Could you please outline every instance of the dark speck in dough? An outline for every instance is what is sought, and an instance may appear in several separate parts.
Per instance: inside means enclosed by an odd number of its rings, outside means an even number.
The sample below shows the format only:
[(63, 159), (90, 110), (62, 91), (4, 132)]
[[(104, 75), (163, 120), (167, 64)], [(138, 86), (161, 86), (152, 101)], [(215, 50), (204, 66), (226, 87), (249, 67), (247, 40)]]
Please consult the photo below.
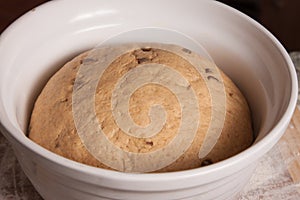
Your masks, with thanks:
[(186, 53), (191, 54), (193, 52), (191, 50), (184, 48), (181, 50)]
[(80, 64), (89, 64), (97, 62), (99, 60), (92, 58), (86, 58), (82, 60), (81, 59)]
[(206, 73), (212, 73), (211, 69), (207, 68), (205, 70)]
[(210, 75), (210, 76), (207, 77), (208, 81), (209, 80), (213, 79), (219, 82), (219, 80), (215, 77)]
[(204, 159), (206, 160), (202, 161), (201, 166), (207, 166), (213, 164), (212, 160), (210, 159)]

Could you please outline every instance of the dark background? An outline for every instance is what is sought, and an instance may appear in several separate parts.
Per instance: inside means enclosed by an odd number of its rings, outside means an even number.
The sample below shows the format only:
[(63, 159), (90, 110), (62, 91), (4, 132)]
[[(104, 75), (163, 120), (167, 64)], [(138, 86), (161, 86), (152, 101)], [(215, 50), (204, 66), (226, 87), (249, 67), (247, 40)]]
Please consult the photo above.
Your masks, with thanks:
[[(300, 0), (218, 0), (240, 10), (253, 18), (259, 22), (263, 25), (275, 35), (283, 44), (288, 51), (300, 51)], [(27, 11), (42, 3), (47, 2), (47, 0), (0, 0), (0, 33), (12, 22), (21, 15)]]

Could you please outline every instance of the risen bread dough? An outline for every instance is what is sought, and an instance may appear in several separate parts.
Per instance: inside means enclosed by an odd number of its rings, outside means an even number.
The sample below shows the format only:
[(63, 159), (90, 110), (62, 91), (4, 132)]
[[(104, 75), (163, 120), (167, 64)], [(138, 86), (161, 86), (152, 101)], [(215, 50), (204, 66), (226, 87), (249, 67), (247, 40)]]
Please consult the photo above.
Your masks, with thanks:
[[(253, 140), (250, 113), (246, 100), (236, 86), (223, 72), (219, 71), (219, 79), (214, 73), (211, 68), (205, 67), (213, 64), (203, 59), (196, 54), (187, 49), (173, 45), (155, 44), (131, 44), (116, 46), (104, 47), (86, 52), (76, 57), (65, 65), (56, 73), (50, 79), (35, 102), (29, 128), (29, 137), (38, 144), (57, 154), (76, 161), (101, 168), (132, 172), (149, 172), (153, 171), (160, 172), (184, 170), (211, 164), (223, 160), (236, 154), (250, 146)], [(130, 152), (130, 155), (145, 155), (149, 153), (159, 153), (161, 149), (171, 144), (183, 123), (182, 120), (184, 109), (191, 113), (196, 111), (200, 113), (198, 119), (192, 119), (193, 115), (189, 116), (188, 122), (199, 122), (188, 148), (183, 149), (182, 154), (174, 159), (174, 161), (165, 166), (151, 169), (147, 164), (137, 164), (136, 158), (123, 157), (113, 151), (102, 149), (93, 144), (91, 149), (86, 143), (84, 137), (79, 134), (74, 117), (74, 90), (79, 90), (90, 82), (89, 78), (85, 80), (79, 72), (80, 67), (86, 69), (104, 65), (108, 62), (98, 81), (94, 96), (94, 113), (101, 129), (107, 138), (107, 142), (117, 147), (118, 151)], [(187, 83), (174, 80), (174, 88), (178, 84), (184, 90), (188, 90), (195, 94), (197, 102), (193, 107), (198, 109), (183, 108), (179, 97), (167, 87), (154, 81), (137, 88), (130, 94), (129, 102), (124, 101), (126, 89), (119, 93), (114, 92), (125, 85), (129, 85), (139, 80), (144, 81), (150, 73), (156, 75), (152, 77), (164, 77), (162, 70), (155, 70), (157, 66), (167, 67), (168, 70), (175, 70), (178, 75), (183, 76)], [(207, 85), (209, 81), (224, 85), (224, 101), (215, 101), (224, 104), (224, 117), (220, 110), (218, 118), (224, 118), (223, 123), (217, 124), (221, 131), (212, 150), (202, 158), (199, 153), (204, 143), (210, 126), (214, 123), (218, 123), (213, 116), (213, 96)], [(162, 128), (157, 113), (150, 111), (153, 105), (163, 105), (165, 121)], [(137, 137), (133, 134), (138, 128), (128, 127), (131, 119), (136, 126), (144, 129), (150, 124), (154, 125), (148, 129), (156, 134), (144, 132)], [(86, 120), (88, 124), (92, 119), (93, 113), (85, 113), (84, 108), (78, 110), (76, 117), (82, 116), (79, 121)], [(106, 160), (113, 162), (119, 162), (119, 168), (109, 164), (105, 164), (92, 153), (96, 151), (101, 151)], [(118, 108), (122, 108), (128, 102), (128, 111), (130, 120), (124, 119), (124, 115), (120, 114), (118, 122)], [(200, 62), (203, 69), (204, 77), (186, 58), (190, 58)], [(151, 163), (156, 166), (172, 154), (168, 153), (163, 157), (151, 157)], [(86, 135), (93, 134), (87, 125), (84, 130)], [(146, 73), (139, 73), (140, 66), (144, 66)], [(184, 144), (179, 142), (173, 149), (181, 148)], [(109, 63), (109, 55), (118, 55)], [(127, 50), (120, 55), (116, 54), (120, 49)], [(132, 76), (125, 77), (128, 72), (132, 72)], [(89, 138), (89, 142), (98, 140)], [(85, 95), (81, 95), (84, 102)], [(118, 82), (123, 78), (124, 82)], [(166, 82), (167, 78), (161, 80)]]

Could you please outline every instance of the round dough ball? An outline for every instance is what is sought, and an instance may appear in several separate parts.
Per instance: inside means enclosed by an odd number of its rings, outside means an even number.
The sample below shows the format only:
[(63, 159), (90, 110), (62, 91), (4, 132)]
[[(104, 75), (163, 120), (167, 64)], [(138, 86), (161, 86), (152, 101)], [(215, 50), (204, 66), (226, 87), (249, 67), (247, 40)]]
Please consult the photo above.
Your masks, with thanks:
[(29, 138), (38, 144), (59, 155), (78, 162), (97, 167), (127, 172), (166, 172), (184, 170), (209, 165), (233, 156), (249, 147), (253, 143), (252, 123), (247, 102), (235, 84), (220, 70), (211, 62), (185, 48), (169, 44), (139, 43), (108, 46), (102, 47), (82, 53), (66, 64), (57, 72), (50, 79), (35, 102), (29, 126)]

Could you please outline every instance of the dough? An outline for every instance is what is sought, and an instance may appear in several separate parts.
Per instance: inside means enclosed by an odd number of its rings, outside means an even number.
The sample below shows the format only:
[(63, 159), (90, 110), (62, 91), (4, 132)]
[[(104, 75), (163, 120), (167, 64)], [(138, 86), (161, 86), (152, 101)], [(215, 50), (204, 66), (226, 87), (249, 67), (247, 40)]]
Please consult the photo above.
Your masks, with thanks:
[(98, 48), (82, 53), (66, 64), (57, 72), (50, 79), (35, 102), (28, 131), (29, 138), (45, 148), (59, 155), (78, 162), (97, 167), (127, 172), (166, 172), (190, 169), (212, 164), (235, 155), (249, 147), (253, 141), (253, 137), (250, 113), (247, 102), (235, 84), (220, 70), (212, 63), (187, 49), (175, 45), (163, 44), (124, 44)]

